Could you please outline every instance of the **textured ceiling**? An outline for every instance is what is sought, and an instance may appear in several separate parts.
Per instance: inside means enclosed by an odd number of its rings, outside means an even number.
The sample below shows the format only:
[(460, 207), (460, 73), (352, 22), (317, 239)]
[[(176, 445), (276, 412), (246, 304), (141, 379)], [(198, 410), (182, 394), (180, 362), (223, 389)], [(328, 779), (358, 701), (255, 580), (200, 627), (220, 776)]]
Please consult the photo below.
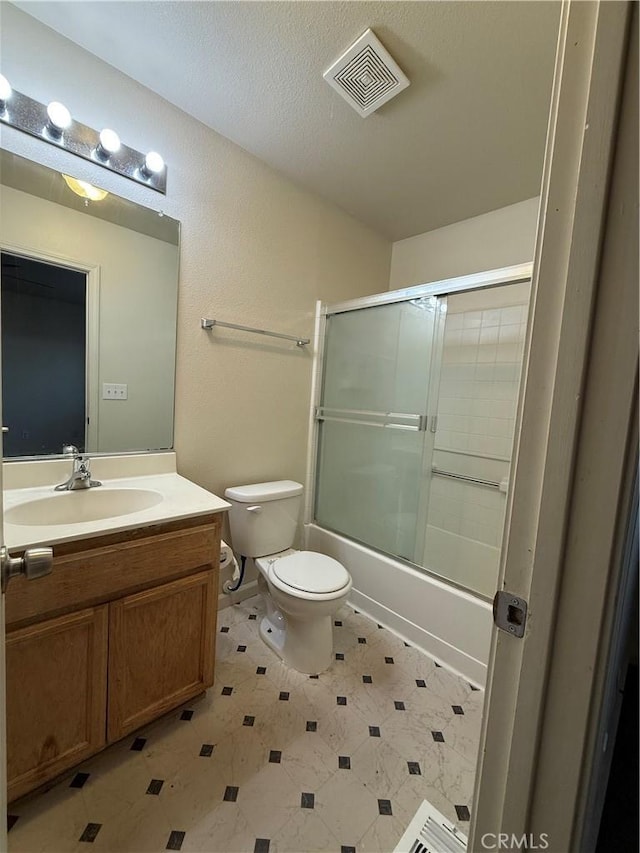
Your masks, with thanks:
[[(157, 93), (299, 183), (331, 201), (394, 241), (537, 195), (539, 191), (560, 5), (556, 2), (492, 2), (488, 0), (409, 2), (145, 2), (56, 2), (16, 2), (20, 8)], [(410, 79), (411, 86), (368, 118), (362, 119), (323, 81), (322, 72), (368, 27), (372, 28)]]

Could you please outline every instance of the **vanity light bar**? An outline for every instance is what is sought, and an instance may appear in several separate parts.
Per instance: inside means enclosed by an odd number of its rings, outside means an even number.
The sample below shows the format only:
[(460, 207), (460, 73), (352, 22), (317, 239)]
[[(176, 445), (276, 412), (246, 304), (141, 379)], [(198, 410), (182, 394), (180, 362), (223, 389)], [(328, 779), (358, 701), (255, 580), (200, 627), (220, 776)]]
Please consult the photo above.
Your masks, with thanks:
[(64, 105), (55, 101), (45, 105), (11, 88), (6, 78), (0, 75), (0, 118), (1, 122), (56, 146), (163, 194), (166, 194), (167, 168), (161, 156), (156, 151), (144, 154), (121, 143), (117, 134), (109, 128), (97, 131), (75, 120)]

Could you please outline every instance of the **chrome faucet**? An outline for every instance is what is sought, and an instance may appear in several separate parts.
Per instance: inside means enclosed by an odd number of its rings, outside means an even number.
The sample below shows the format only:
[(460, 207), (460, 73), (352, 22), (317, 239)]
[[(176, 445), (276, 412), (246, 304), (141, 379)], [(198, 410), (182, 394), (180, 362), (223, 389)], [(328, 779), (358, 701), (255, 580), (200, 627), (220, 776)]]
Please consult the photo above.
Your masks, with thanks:
[(54, 487), (56, 491), (66, 491), (87, 489), (103, 485), (100, 481), (92, 480), (89, 465), (90, 460), (86, 457), (80, 454), (78, 448), (72, 445), (63, 445), (63, 455), (72, 457), (73, 463), (73, 467), (71, 475), (68, 480)]

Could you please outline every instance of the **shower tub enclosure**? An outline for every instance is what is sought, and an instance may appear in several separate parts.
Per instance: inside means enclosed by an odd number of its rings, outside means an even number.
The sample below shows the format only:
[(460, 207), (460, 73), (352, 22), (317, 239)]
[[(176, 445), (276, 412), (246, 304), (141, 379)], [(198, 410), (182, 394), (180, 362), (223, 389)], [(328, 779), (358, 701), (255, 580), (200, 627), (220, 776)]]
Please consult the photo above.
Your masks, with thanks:
[(314, 498), (307, 508), (306, 545), (343, 561), (354, 579), (351, 602), (478, 686), (484, 685), (491, 628), (491, 600), (496, 590), (529, 299), (531, 264), (413, 287), (326, 307), (319, 306), (317, 322), (316, 373), (308, 493)]

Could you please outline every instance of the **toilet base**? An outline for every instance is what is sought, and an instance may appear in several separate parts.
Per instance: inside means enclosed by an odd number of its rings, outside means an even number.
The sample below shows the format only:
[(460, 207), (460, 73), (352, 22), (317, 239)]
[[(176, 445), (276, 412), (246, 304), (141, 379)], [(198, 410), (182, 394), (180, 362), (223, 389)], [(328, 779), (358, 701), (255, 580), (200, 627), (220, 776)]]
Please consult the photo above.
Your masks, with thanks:
[(265, 644), (281, 658), (284, 664), (301, 673), (315, 676), (329, 669), (333, 661), (333, 615), (346, 599), (351, 586), (349, 585), (345, 594), (336, 599), (310, 601), (291, 596), (268, 583), (258, 562), (260, 573), (258, 577), (258, 590), (265, 604), (265, 614), (260, 623), (259, 633)]
[(332, 616), (328, 615), (311, 620), (299, 620), (286, 614), (285, 619), (286, 624), (285, 641), (282, 655), (284, 663), (301, 673), (311, 675), (317, 675), (329, 669), (333, 661), (333, 645)]
[(259, 634), (264, 643), (288, 666), (304, 674), (317, 675), (329, 668), (333, 660), (333, 642), (331, 617), (323, 618), (312, 623), (306, 622), (293, 624), (291, 619), (287, 625), (287, 618), (275, 609), (273, 614), (281, 618), (275, 622), (266, 614), (262, 619), (259, 626)]
[(272, 622), (268, 615), (265, 615), (260, 622), (259, 633), (264, 643), (282, 659), (285, 640), (285, 636), (284, 621), (281, 616), (281, 624), (277, 625)]

